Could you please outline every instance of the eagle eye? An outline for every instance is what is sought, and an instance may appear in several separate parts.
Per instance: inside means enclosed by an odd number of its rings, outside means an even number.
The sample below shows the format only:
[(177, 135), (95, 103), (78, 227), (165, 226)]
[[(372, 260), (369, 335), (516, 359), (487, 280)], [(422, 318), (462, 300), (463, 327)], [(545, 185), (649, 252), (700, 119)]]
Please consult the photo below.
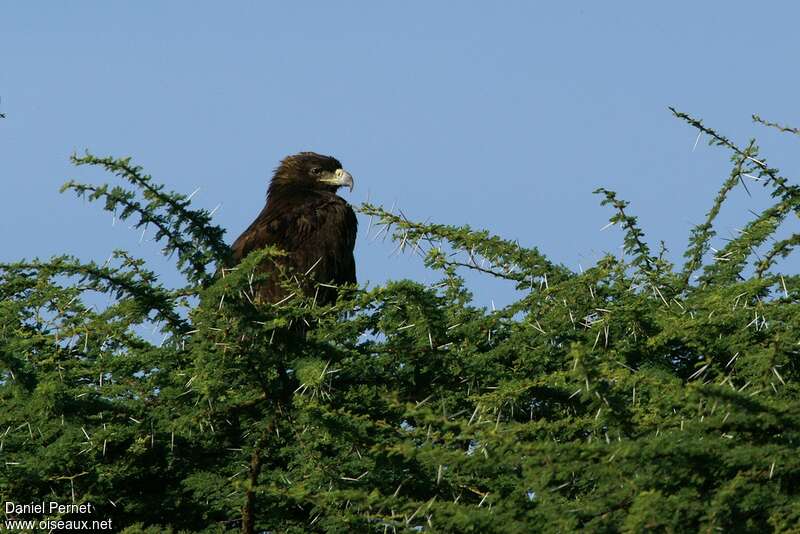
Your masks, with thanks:
[(310, 172), (313, 175), (318, 175), (322, 173), (322, 169), (319, 167), (315, 167), (311, 169)]

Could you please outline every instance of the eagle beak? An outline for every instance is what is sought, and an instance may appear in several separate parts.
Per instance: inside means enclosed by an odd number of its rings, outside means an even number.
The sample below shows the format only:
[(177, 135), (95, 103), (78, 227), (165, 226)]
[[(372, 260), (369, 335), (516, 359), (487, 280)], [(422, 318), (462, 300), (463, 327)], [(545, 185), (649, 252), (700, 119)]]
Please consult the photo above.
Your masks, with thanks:
[(333, 176), (328, 177), (321, 180), (322, 182), (338, 186), (345, 186), (349, 187), (350, 191), (352, 192), (354, 185), (353, 177), (348, 172), (343, 169), (339, 168), (333, 174)]

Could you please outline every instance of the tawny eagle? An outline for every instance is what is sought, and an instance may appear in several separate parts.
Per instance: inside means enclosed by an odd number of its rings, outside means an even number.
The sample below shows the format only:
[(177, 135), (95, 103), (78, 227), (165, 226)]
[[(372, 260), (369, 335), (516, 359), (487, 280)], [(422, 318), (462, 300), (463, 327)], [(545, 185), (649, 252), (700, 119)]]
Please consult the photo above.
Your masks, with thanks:
[(266, 204), (260, 214), (232, 245), (233, 262), (238, 263), (252, 251), (268, 246), (276, 246), (288, 255), (268, 259), (260, 268), (270, 276), (257, 290), (260, 301), (277, 303), (288, 296), (281, 283), (282, 276), (300, 273), (308, 276), (303, 291), (321, 305), (334, 303), (337, 297), (336, 285), (356, 282), (355, 262), (353, 253), (357, 229), (357, 219), (351, 206), (335, 193), (340, 187), (347, 186), (352, 190), (353, 178), (335, 158), (311, 152), (303, 152), (284, 158), (276, 170), (268, 188)]

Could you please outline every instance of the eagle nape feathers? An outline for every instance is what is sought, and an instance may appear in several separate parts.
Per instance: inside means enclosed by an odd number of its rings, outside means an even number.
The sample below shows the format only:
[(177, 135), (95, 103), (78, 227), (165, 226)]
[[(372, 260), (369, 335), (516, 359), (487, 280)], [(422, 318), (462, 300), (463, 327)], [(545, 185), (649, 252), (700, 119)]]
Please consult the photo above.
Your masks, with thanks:
[(231, 246), (233, 263), (237, 264), (252, 251), (271, 246), (281, 249), (287, 255), (272, 257), (259, 266), (259, 270), (269, 275), (256, 289), (257, 299), (263, 302), (277, 303), (288, 296), (282, 284), (282, 277), (296, 273), (306, 274), (303, 290), (307, 296), (314, 297), (318, 305), (334, 304), (338, 295), (335, 286), (356, 282), (356, 272), (353, 252), (357, 229), (357, 219), (351, 206), (335, 192), (341, 187), (353, 188), (353, 179), (336, 158), (311, 152), (303, 152), (284, 158), (275, 171), (268, 188), (266, 204), (258, 216)]

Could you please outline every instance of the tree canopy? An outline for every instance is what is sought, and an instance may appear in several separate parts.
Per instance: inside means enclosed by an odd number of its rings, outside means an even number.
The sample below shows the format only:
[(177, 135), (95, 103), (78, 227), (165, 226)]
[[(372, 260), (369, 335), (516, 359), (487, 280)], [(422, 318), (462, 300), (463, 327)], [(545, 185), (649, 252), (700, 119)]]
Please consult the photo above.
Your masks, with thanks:
[[(551, 262), (542, 252), (466, 226), (419, 223), (370, 204), (359, 208), (406, 253), (417, 255), (440, 277), (434, 285), (399, 279), (371, 289), (352, 287), (333, 305), (319, 306), (299, 292), (277, 305), (253, 300), (259, 262), (282, 251), (270, 248), (254, 252), (232, 270), (225, 267), (229, 249), (208, 211), (193, 209), (189, 197), (166, 190), (127, 158), (74, 157), (75, 164), (101, 166), (128, 185), (65, 184), (64, 189), (92, 200), (139, 228), (150, 227), (185, 279), (183, 287), (168, 288), (146, 262), (120, 250), (104, 265), (65, 256), (0, 265), (0, 495), (5, 502), (92, 503), (94, 519), (107, 519), (128, 532), (204, 531), (289, 532), (486, 532), (797, 531), (800, 520), (800, 368), (800, 274), (780, 271), (775, 263), (800, 244), (800, 235), (772, 239), (785, 218), (800, 214), (800, 188), (767, 163), (754, 140), (742, 147), (687, 114), (673, 112), (731, 154), (732, 169), (702, 223), (692, 229), (682, 266), (653, 251), (628, 204), (606, 189), (596, 191), (625, 235), (623, 256), (608, 255), (581, 273)], [(732, 188), (755, 178), (775, 199), (720, 250), (711, 250), (715, 219)], [(521, 297), (502, 309), (477, 307), (462, 276), (468, 269), (512, 283)], [(6, 514), (6, 518), (69, 519), (77, 514)], [(305, 338), (287, 334), (296, 320), (313, 324)], [(91, 305), (89, 295), (99, 292), (113, 297), (108, 306)], [(163, 332), (157, 343), (141, 331), (146, 324)], [(756, 119), (794, 135), (797, 130)], [(305, 283), (298, 272), (286, 285)]]

